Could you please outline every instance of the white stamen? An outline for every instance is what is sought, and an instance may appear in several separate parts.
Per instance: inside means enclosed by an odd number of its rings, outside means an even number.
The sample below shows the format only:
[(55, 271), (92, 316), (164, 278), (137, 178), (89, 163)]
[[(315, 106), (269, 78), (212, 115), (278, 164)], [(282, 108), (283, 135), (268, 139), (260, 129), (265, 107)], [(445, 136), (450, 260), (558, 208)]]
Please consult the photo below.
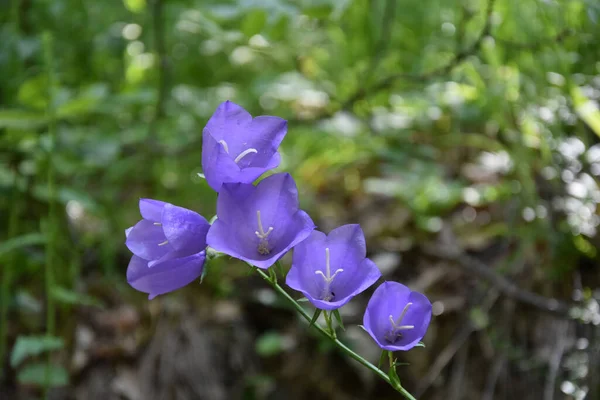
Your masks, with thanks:
[(165, 241), (158, 244), (158, 246), (162, 246), (167, 244), (168, 242), (168, 240), (165, 240)]
[(162, 226), (163, 225), (159, 222), (154, 222), (154, 225), (158, 226)]
[(253, 153), (257, 153), (257, 150), (253, 148), (249, 148), (238, 155), (234, 160), (234, 161), (236, 164), (241, 160), (247, 155)]
[(402, 337), (401, 331), (405, 330), (414, 329), (414, 325), (400, 325), (401, 321), (405, 316), (409, 308), (413, 303), (407, 303), (398, 319), (395, 322), (392, 315), (389, 315), (389, 318), (392, 328), (386, 335), (386, 339), (391, 342), (394, 343), (397, 339)]
[[(259, 152), (257, 150), (253, 148), (249, 148), (240, 153), (234, 160), (236, 164), (249, 154), (255, 153)], [(226, 153), (229, 154), (229, 151), (228, 146), (225, 140), (219, 140), (218, 143), (220, 143), (223, 147)]]
[(266, 233), (265, 231), (264, 231), (261, 219), (261, 214), (260, 210), (257, 210), (256, 214), (257, 212), (258, 231), (255, 231), (255, 234), (261, 239), (266, 239), (273, 230), (273, 227), (269, 227)]
[(223, 147), (227, 154), (228, 153), (229, 155), (229, 151), (227, 143), (223, 140), (221, 140), (217, 143), (220, 143)]
[(268, 228), (267, 232), (265, 232), (262, 223), (260, 210), (257, 210), (258, 231), (255, 231), (256, 236), (260, 239), (258, 247), (258, 252), (263, 255), (266, 255), (270, 253), (270, 251), (267, 238), (273, 230), (273, 226)]
[(315, 275), (321, 275), (325, 282), (325, 286), (321, 295), (321, 299), (325, 301), (329, 301), (333, 298), (333, 294), (330, 289), (331, 284), (338, 273), (345, 271), (342, 269), (337, 269), (331, 277), (330, 256), (330, 249), (326, 248), (326, 271), (324, 274), (322, 270), (315, 271)]

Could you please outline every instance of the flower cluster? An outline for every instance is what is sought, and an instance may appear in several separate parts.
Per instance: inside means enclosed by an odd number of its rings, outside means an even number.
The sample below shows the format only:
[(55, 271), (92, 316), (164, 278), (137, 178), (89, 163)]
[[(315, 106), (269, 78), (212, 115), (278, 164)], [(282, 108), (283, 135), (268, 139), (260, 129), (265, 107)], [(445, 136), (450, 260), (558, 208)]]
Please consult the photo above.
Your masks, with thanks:
[[(141, 199), (139, 204), (142, 220), (126, 231), (126, 244), (133, 254), (126, 274), (130, 286), (153, 297), (181, 288), (202, 276), (207, 247), (242, 260), (260, 269), (268, 269), (293, 247), (292, 265), (285, 282), (291, 288), (300, 292), (318, 309), (331, 313), (374, 284), (381, 276), (379, 269), (366, 255), (366, 245), (363, 232), (359, 225), (343, 225), (326, 234), (317, 230), (309, 215), (299, 208), (298, 191), (292, 176), (286, 173), (277, 173), (265, 178), (255, 185), (254, 181), (267, 171), (277, 167), (280, 161), (278, 148), (287, 131), (287, 122), (281, 118), (269, 116), (253, 117), (239, 105), (227, 101), (220, 105), (208, 122), (203, 132), (202, 166), (208, 185), (218, 193), (216, 219), (212, 225), (195, 212), (157, 200)], [(424, 337), (431, 318), (431, 304), (425, 296), (395, 282), (384, 282), (375, 290), (364, 315), (364, 328), (382, 349), (391, 351), (411, 349)]]

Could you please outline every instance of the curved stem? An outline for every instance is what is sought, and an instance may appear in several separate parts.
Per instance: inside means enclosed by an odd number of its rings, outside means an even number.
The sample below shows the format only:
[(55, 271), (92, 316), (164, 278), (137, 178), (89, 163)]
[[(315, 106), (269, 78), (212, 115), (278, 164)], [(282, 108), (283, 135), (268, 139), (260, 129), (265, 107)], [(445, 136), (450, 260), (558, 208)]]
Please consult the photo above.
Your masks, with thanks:
[[(392, 382), (387, 374), (364, 358), (352, 350), (330, 333), (317, 324), (313, 324), (312, 327), (318, 331), (321, 335), (326, 337), (332, 341), (339, 349), (368, 369), (372, 371), (382, 379), (392, 386), (396, 390), (409, 400), (416, 400), (411, 394), (398, 383)], [(306, 321), (310, 322), (312, 318), (297, 301), (292, 298), (278, 283), (272, 281), (269, 276), (262, 269), (257, 269), (257, 271), (262, 278), (267, 282), (295, 308)]]

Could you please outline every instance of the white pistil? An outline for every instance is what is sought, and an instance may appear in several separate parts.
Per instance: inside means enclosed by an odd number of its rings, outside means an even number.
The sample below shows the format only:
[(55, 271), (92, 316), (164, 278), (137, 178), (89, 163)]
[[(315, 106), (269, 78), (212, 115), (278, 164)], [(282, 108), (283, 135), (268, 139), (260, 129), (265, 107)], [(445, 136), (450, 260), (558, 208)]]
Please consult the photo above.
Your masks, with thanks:
[(405, 330), (414, 329), (414, 325), (400, 325), (401, 321), (405, 316), (409, 308), (413, 303), (407, 303), (398, 319), (394, 320), (393, 316), (389, 314), (389, 318), (392, 328), (386, 335), (386, 339), (392, 343), (394, 343), (397, 339), (402, 337), (401, 331)]
[[(236, 164), (249, 154), (258, 153), (257, 149), (251, 148), (249, 148), (240, 153), (234, 160)], [(229, 151), (228, 146), (225, 140), (219, 140), (218, 143), (220, 143), (223, 147), (226, 153), (229, 154)]]
[(162, 223), (158, 222), (154, 222), (153, 224), (157, 226), (162, 226)]
[(257, 210), (256, 215), (257, 213), (258, 231), (255, 231), (256, 236), (260, 239), (258, 246), (258, 252), (262, 255), (268, 255), (270, 252), (269, 246), (267, 238), (270, 235), (274, 228), (270, 226), (265, 233), (262, 223), (260, 210)]
[(220, 143), (223, 147), (225, 151), (225, 152), (229, 154), (229, 151), (227, 143), (223, 140), (221, 140), (217, 143)]
[(162, 246), (167, 244), (168, 242), (168, 240), (165, 240), (165, 241), (158, 244), (158, 246)]
[(344, 271), (343, 269), (338, 269), (334, 272), (333, 276), (331, 275), (330, 258), (330, 248), (325, 248), (326, 256), (326, 271), (324, 274), (322, 270), (315, 271), (315, 274), (322, 276), (325, 282), (325, 286), (324, 287), (321, 295), (321, 299), (325, 301), (331, 301), (335, 295), (331, 291), (330, 286), (337, 274)]
[(256, 153), (257, 153), (257, 150), (253, 148), (248, 148), (250, 149), (245, 150), (237, 156), (234, 160), (234, 162), (237, 164), (240, 160), (241, 162), (242, 158), (249, 154)]

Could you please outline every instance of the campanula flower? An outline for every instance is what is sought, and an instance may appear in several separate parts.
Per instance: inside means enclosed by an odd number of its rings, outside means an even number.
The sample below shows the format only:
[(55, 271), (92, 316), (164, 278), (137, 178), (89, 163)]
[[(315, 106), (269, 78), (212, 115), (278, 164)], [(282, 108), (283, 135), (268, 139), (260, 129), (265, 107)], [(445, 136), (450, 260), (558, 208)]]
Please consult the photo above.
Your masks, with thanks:
[(382, 349), (391, 351), (408, 350), (414, 347), (422, 339), (426, 332), (431, 319), (432, 307), (427, 297), (420, 293), (411, 291), (408, 287), (396, 282), (383, 282), (375, 291), (367, 306), (364, 316), (363, 324), (365, 329)]
[(204, 175), (210, 187), (219, 192), (223, 183), (251, 183), (265, 172), (278, 166), (280, 162), (280, 156), (277, 150), (287, 131), (287, 121), (278, 117), (270, 116), (259, 116), (254, 118), (242, 107), (230, 101), (226, 101), (218, 106), (203, 131), (202, 166)]
[(306, 297), (315, 307), (325, 310), (331, 310), (339, 308), (346, 304), (351, 298), (362, 292), (377, 281), (381, 275), (379, 269), (370, 259), (366, 258), (366, 246), (363, 232), (358, 224), (341, 226), (333, 230), (327, 235), (319, 231), (313, 231), (307, 239), (296, 246), (294, 250), (292, 266), (286, 278), (286, 284), (292, 288), (303, 293)]
[(193, 211), (160, 201), (149, 199), (140, 199), (139, 206), (143, 219), (134, 226), (126, 230), (126, 246), (134, 253), (127, 269), (127, 279), (129, 284), (136, 289), (149, 294), (150, 299), (162, 294), (181, 288), (201, 276), (206, 254), (206, 236), (210, 226), (206, 219)]
[(256, 185), (239, 183), (224, 183), (217, 198), (217, 219), (212, 225), (208, 233), (207, 242), (211, 248), (247, 262), (266, 270), (290, 249), (310, 235), (315, 227), (309, 216), (303, 211), (299, 209), (298, 194), (295, 182), (288, 173), (278, 173), (266, 178)]

